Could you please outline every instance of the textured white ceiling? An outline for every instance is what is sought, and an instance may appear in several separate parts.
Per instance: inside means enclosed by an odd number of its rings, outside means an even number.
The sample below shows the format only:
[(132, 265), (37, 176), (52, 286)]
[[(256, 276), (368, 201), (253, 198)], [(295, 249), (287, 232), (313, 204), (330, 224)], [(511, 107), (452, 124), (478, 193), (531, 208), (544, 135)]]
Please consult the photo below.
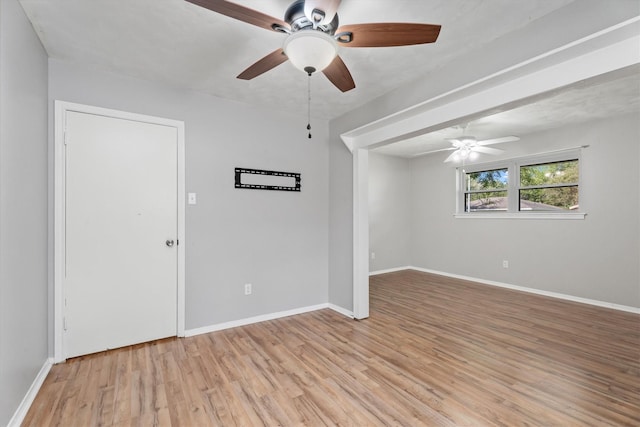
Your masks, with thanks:
[[(415, 157), (429, 151), (447, 148), (452, 145), (445, 139), (459, 137), (463, 135), (473, 135), (479, 140), (491, 139), (506, 136), (519, 136), (565, 126), (626, 114), (637, 114), (640, 121), (640, 67), (630, 68), (577, 83), (548, 94), (544, 94), (528, 101), (524, 100), (521, 105), (511, 109), (406, 140), (377, 149), (379, 153), (404, 157)], [(494, 148), (506, 148), (508, 142)]]
[[(250, 81), (239, 80), (234, 77), (257, 60), (281, 46), (286, 36), (234, 20), (180, 0), (19, 0), (50, 56), (173, 86), (192, 89), (243, 102), (272, 107), (299, 114), (306, 109), (307, 76), (286, 63)], [(349, 68), (356, 83), (356, 89), (342, 94), (320, 74), (313, 76), (312, 85), (313, 111), (314, 117), (330, 119), (338, 116), (410, 81), (418, 79), (430, 71), (483, 46), (567, 4), (573, 0), (428, 0), (344, 0), (338, 12), (341, 24), (372, 22), (422, 22), (442, 25), (439, 40), (433, 44), (417, 46), (384, 48), (341, 48), (340, 54)], [(291, 0), (235, 0), (238, 3), (278, 18), (282, 17)]]
[[(181, 0), (19, 0), (50, 57), (161, 83), (175, 87), (191, 89), (242, 102), (279, 109), (293, 114), (306, 115), (307, 76), (286, 63), (250, 81), (238, 80), (235, 76), (259, 59), (281, 46), (286, 36), (226, 17)], [(312, 113), (315, 118), (335, 118), (396, 88), (418, 80), (455, 59), (464, 58), (499, 38), (527, 28), (528, 24), (570, 3), (575, 0), (343, 0), (338, 13), (341, 24), (373, 22), (420, 22), (443, 25), (438, 41), (429, 45), (384, 48), (340, 48), (340, 54), (356, 81), (356, 89), (343, 94), (319, 74), (312, 76)], [(408, 157), (449, 146), (445, 139), (461, 136), (464, 128), (480, 140), (509, 135), (521, 135), (561, 125), (639, 110), (640, 96), (639, 70), (635, 69), (627, 76), (616, 75), (568, 88), (509, 111), (377, 149), (382, 153)], [(292, 0), (236, 0), (235, 2), (281, 19)], [(518, 55), (522, 52), (504, 52), (505, 55)]]

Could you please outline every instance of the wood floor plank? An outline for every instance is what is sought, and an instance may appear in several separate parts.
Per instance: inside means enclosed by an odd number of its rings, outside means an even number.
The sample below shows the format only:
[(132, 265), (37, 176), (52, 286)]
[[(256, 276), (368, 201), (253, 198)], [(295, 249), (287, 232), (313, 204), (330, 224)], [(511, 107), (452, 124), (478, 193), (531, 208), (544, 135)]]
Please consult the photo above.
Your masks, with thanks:
[(370, 278), (370, 318), (357, 322), (327, 309), (183, 339), (172, 338), (76, 358), (53, 367), (24, 420), (25, 426), (396, 426), (640, 426), (640, 315), (580, 304), (414, 271), (403, 271)]

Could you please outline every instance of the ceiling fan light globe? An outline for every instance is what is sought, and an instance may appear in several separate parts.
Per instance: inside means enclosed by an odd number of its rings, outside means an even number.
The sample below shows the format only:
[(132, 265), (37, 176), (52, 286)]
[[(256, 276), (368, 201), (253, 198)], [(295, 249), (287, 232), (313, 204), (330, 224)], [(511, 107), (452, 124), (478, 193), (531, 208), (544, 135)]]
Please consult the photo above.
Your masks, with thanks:
[(472, 152), (469, 148), (462, 148), (457, 152), (459, 153), (458, 155), (461, 159), (465, 159), (469, 158)]
[(335, 40), (329, 35), (317, 30), (302, 30), (289, 35), (284, 43), (283, 49), (289, 60), (294, 66), (302, 71), (310, 67), (317, 71), (321, 71), (327, 67), (333, 61), (337, 54), (337, 45)]

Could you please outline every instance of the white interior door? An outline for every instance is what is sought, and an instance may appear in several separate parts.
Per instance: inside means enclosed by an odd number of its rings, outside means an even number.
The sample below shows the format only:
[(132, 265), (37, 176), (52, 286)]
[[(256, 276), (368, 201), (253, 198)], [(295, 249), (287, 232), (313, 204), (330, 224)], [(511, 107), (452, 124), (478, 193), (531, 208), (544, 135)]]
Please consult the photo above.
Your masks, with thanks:
[(177, 335), (177, 216), (178, 208), (177, 128), (79, 112), (66, 111), (65, 161), (64, 318), (64, 357), (71, 357)]

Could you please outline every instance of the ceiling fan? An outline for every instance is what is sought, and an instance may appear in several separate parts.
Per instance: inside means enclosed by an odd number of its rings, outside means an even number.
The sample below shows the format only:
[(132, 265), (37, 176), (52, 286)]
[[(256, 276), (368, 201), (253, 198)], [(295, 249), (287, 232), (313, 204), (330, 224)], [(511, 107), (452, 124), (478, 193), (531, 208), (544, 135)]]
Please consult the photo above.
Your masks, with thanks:
[(342, 0), (296, 0), (289, 6), (284, 15), (284, 21), (238, 4), (223, 0), (185, 0), (192, 3), (221, 14), (265, 29), (287, 34), (283, 47), (277, 49), (256, 62), (237, 76), (238, 79), (250, 80), (289, 60), (294, 66), (310, 75), (319, 70), (343, 93), (355, 88), (355, 83), (347, 67), (338, 54), (338, 46), (351, 47), (385, 47), (424, 44), (437, 41), (441, 25), (410, 23), (372, 23), (345, 25), (340, 27), (337, 10)]
[(504, 150), (487, 147), (485, 146), (501, 143), (518, 141), (520, 138), (516, 136), (509, 136), (484, 140), (478, 140), (473, 136), (463, 136), (446, 140), (452, 143), (452, 147), (430, 151), (418, 154), (418, 156), (444, 151), (449, 151), (454, 150), (444, 161), (445, 163), (455, 161), (473, 160), (477, 153), (496, 155), (504, 152)]

